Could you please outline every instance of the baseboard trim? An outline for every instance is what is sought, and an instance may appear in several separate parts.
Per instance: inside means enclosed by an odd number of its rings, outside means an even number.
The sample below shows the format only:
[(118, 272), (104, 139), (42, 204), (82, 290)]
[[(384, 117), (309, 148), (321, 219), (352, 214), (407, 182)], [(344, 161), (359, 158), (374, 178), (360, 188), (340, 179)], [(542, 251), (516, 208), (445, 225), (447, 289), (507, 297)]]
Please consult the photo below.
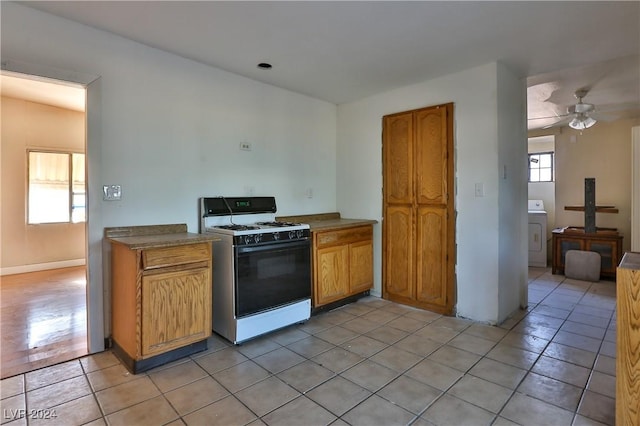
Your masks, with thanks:
[(172, 362), (196, 353), (204, 351), (208, 349), (208, 343), (206, 338), (204, 340), (171, 350), (167, 352), (144, 359), (136, 360), (130, 357), (123, 348), (119, 346), (117, 342), (113, 341), (113, 345), (112, 352), (118, 357), (131, 373), (138, 374), (159, 366)]
[(11, 267), (0, 268), (0, 276), (17, 274), (24, 273), (41, 271), (55, 269), (78, 266), (82, 266), (86, 264), (86, 259), (82, 258), (80, 259), (73, 259), (69, 260), (45, 263), (34, 264), (17, 266)]

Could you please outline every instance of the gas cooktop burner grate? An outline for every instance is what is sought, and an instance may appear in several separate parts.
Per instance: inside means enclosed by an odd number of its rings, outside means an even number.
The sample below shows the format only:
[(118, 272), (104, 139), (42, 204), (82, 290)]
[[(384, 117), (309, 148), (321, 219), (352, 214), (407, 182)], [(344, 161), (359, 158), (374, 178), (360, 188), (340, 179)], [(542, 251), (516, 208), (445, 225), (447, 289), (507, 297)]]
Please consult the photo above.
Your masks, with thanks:
[(293, 222), (276, 221), (268, 221), (264, 222), (257, 222), (257, 225), (265, 226), (282, 227), (298, 226), (302, 224)]
[(258, 226), (248, 225), (238, 225), (234, 224), (232, 225), (225, 225), (215, 226), (215, 228), (232, 230), (235, 231), (256, 230), (260, 228)]

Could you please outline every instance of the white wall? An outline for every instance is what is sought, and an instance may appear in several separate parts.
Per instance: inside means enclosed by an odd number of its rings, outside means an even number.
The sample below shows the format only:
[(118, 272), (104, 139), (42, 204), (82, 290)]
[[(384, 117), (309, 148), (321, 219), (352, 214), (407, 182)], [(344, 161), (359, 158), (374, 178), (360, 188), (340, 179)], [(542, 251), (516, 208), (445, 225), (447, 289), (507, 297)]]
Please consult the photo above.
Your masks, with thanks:
[[(109, 334), (110, 289), (108, 275), (109, 259), (108, 246), (102, 246), (96, 228), (145, 224), (186, 223), (190, 232), (198, 231), (197, 199), (202, 196), (229, 195), (274, 195), (281, 215), (336, 211), (336, 105), (267, 85), (210, 67), (14, 3), (1, 2), (1, 51), (3, 63), (19, 64), (22, 69), (45, 70), (59, 79), (66, 74), (69, 81), (85, 81), (87, 76), (100, 77), (93, 83), (95, 96), (88, 104), (89, 233), (88, 254), (90, 260), (89, 299), (104, 298), (105, 335)], [(124, 192), (121, 201), (102, 201), (99, 188), (104, 184), (121, 184)], [(250, 142), (254, 149), (249, 152), (239, 150), (240, 142)], [(313, 198), (305, 197), (308, 188), (313, 190)], [(101, 257), (104, 270), (97, 271)], [(102, 276), (106, 279), (102, 295)], [(92, 316), (100, 310), (94, 307)], [(90, 324), (98, 320), (89, 317)]]
[[(251, 190), (257, 195), (275, 195), (282, 215), (335, 210), (335, 157), (336, 105), (280, 89), (213, 68), (19, 5), (2, 2), (2, 58), (37, 64), (101, 76), (102, 86), (102, 184), (122, 184), (123, 197), (120, 202), (103, 202), (103, 226), (110, 226), (181, 222), (187, 223), (190, 231), (197, 231), (197, 198), (201, 196), (226, 195), (245, 195)], [(252, 152), (239, 151), (239, 144), (246, 141), (253, 145)], [(314, 196), (310, 199), (305, 196), (306, 188), (312, 188)]]
[(631, 128), (640, 124), (640, 119), (632, 118), (608, 122), (600, 121), (592, 127), (581, 132), (568, 128), (564, 128), (556, 133), (556, 166), (557, 171), (556, 192), (556, 208), (555, 223), (556, 227), (573, 226), (584, 226), (584, 213), (564, 210), (565, 206), (584, 206), (584, 179), (591, 177), (596, 178), (596, 205), (613, 205), (620, 210), (618, 214), (596, 213), (596, 226), (615, 228), (623, 235), (623, 251), (630, 250), (631, 231)]
[[(382, 221), (382, 181), (381, 148), (382, 117), (387, 114), (454, 101), (454, 133), (457, 192), (456, 196), (457, 224), (457, 311), (460, 316), (493, 323), (499, 321), (498, 279), (500, 268), (499, 250), (511, 249), (520, 256), (512, 263), (502, 266), (505, 275), (526, 276), (526, 246), (513, 241), (503, 241), (503, 246), (499, 247), (500, 163), (498, 153), (500, 146), (509, 143), (520, 144), (512, 151), (501, 152), (510, 169), (514, 163), (526, 164), (526, 136), (510, 129), (510, 125), (498, 124), (498, 90), (503, 84), (497, 80), (499, 76), (508, 79), (507, 94), (500, 96), (500, 112), (511, 107), (516, 111), (523, 111), (523, 97), (514, 105), (508, 105), (524, 93), (524, 82), (521, 90), (514, 88), (514, 79), (499, 65), (494, 63), (380, 94), (338, 107), (337, 186), (337, 207), (345, 217), (367, 217)], [(375, 225), (374, 244), (374, 293), (381, 294), (381, 224)], [(526, 185), (526, 180), (505, 191), (517, 190), (516, 199), (525, 198), (513, 226), (519, 233), (526, 229)], [(475, 183), (484, 183), (485, 197), (475, 197)], [(520, 180), (514, 164), (513, 180)], [(524, 119), (524, 114), (513, 126), (519, 127)], [(520, 288), (523, 283), (513, 282), (513, 286)], [(514, 154), (522, 151), (521, 161)], [(511, 310), (517, 309), (517, 302)]]
[(84, 152), (85, 140), (84, 113), (2, 96), (1, 107), (2, 134), (0, 141), (2, 164), (1, 197), (2, 219), (0, 230), (2, 237), (0, 267), (2, 274), (18, 273), (84, 263), (85, 253), (85, 223), (61, 223), (37, 225), (27, 225), (27, 149), (58, 150), (80, 152)]
[(526, 125), (526, 86), (523, 79), (518, 78), (504, 66), (499, 63), (497, 68), (498, 106), (498, 164), (499, 198), (499, 273), (498, 308), (497, 323), (502, 322), (519, 307), (526, 307), (528, 300), (527, 293), (528, 269), (528, 234), (527, 195), (528, 167)]
[[(519, 251), (510, 238), (501, 237), (500, 201), (512, 206), (520, 196), (517, 182), (504, 187), (499, 178), (502, 163), (515, 164), (515, 151), (505, 146), (506, 138), (519, 145), (512, 123), (499, 123), (498, 112), (522, 107), (521, 102), (511, 105), (517, 96), (513, 77), (498, 64), (490, 64), (385, 93), (338, 107), (206, 66), (13, 3), (2, 2), (2, 58), (100, 77), (101, 115), (99, 134), (92, 140), (99, 140), (100, 162), (96, 164), (102, 184), (122, 184), (124, 198), (118, 202), (101, 202), (93, 217), (104, 227), (126, 225), (185, 222), (191, 231), (197, 230), (197, 198), (204, 195), (241, 195), (252, 188), (255, 194), (276, 195), (281, 215), (341, 210), (344, 217), (381, 218), (381, 119), (383, 115), (434, 104), (455, 102), (456, 179), (458, 312), (461, 316), (496, 323), (506, 309), (499, 300), (500, 277), (524, 275), (527, 266), (519, 261), (501, 266), (499, 252), (507, 250)], [(381, 250), (380, 225), (375, 226), (375, 291), (381, 290)], [(474, 183), (484, 183), (485, 197), (474, 197)], [(251, 153), (238, 150), (240, 142), (253, 143)], [(519, 220), (512, 220), (504, 232), (517, 231)], [(313, 199), (304, 196), (307, 188), (313, 189)], [(87, 154), (92, 162), (91, 137)], [(521, 221), (527, 221), (524, 205)]]

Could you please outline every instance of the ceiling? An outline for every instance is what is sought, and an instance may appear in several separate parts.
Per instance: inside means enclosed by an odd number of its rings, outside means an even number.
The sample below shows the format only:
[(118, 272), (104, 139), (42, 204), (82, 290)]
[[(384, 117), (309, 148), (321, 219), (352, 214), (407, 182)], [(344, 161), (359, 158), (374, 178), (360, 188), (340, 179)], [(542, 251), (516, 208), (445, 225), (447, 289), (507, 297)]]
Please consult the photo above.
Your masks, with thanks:
[(4, 96), (13, 98), (24, 99), (33, 102), (84, 112), (85, 110), (85, 90), (80, 87), (59, 82), (32, 76), (28, 79), (19, 74), (4, 72), (0, 76), (0, 93)]
[[(294, 2), (197, 1), (127, 2), (95, 1), (29, 1), (22, 4), (116, 34), (126, 38), (240, 75), (337, 104), (343, 103), (495, 61), (503, 63), (519, 76), (528, 78), (529, 129), (542, 128), (560, 121), (568, 105), (575, 103), (573, 93), (584, 86), (591, 89), (584, 101), (596, 104), (596, 113), (607, 113), (608, 117), (637, 116), (640, 112), (640, 2), (582, 1), (555, 2), (537, 1), (460, 2), (456, 1), (373, 1), (302, 1)], [(269, 62), (274, 68), (265, 71), (256, 67), (259, 62)]]

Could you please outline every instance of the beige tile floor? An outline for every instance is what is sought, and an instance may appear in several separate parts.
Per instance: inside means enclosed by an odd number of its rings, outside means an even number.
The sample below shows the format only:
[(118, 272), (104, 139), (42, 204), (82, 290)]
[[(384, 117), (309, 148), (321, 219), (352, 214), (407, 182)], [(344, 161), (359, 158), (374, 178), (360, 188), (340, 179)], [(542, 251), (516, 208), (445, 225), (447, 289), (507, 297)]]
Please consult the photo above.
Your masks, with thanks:
[(530, 268), (529, 307), (496, 328), (458, 318), (445, 317), (371, 297), (315, 317), (306, 322), (235, 347), (217, 337), (210, 338), (208, 351), (139, 375), (131, 375), (109, 351), (4, 379), (1, 383), (2, 424), (57, 425), (186, 425), (405, 425), (583, 425), (614, 424), (615, 370), (615, 282), (588, 283), (551, 275), (548, 270)]

